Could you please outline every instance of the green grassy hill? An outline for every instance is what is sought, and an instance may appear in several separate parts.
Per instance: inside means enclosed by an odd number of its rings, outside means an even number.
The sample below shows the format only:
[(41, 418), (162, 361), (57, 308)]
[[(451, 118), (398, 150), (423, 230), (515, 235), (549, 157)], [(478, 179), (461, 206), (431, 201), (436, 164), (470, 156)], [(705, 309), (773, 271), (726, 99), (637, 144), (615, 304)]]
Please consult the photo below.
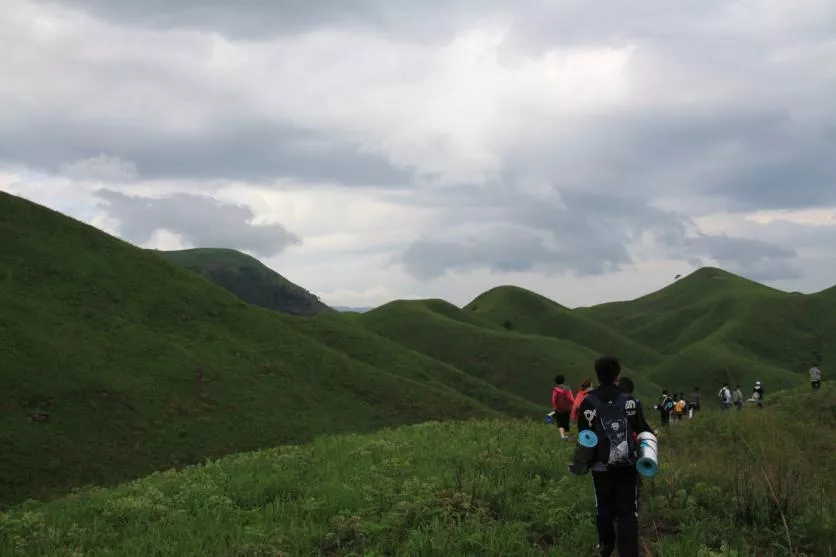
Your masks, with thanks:
[(806, 379), (806, 372), (821, 352), (825, 365), (835, 361), (832, 347), (836, 342), (836, 329), (832, 311), (834, 295), (827, 291), (810, 295), (783, 292), (715, 268), (703, 268), (660, 290), (631, 301), (610, 303), (574, 310), (577, 314), (610, 326), (628, 337), (661, 353), (664, 357), (661, 362), (647, 369), (649, 378), (660, 385), (677, 390), (690, 389), (694, 384), (718, 389), (722, 382), (741, 383), (748, 390), (756, 380), (763, 381), (770, 391), (791, 387)]
[[(469, 397), (490, 408), (511, 416), (522, 417), (538, 417), (549, 409), (540, 400), (538, 404), (498, 388), (440, 360), (431, 358), (366, 329), (357, 318), (349, 319), (345, 316), (328, 314), (296, 320), (293, 325), (298, 332), (305, 334), (351, 358), (411, 379), (452, 389)], [(540, 385), (541, 394), (548, 391), (548, 384)]]
[[(195, 273), (36, 204), (0, 192), (0, 477), (0, 504), (58, 493), (85, 482), (108, 483), (212, 456), (309, 439), (318, 433), (363, 430), (433, 419), (497, 416), (497, 408), (524, 414), (525, 403), (440, 364), (411, 356), (392, 344), (380, 342), (351, 349), (348, 337), (332, 343), (326, 337), (346, 333), (248, 304)], [(477, 395), (483, 403), (456, 390), (456, 386)]]
[(502, 286), (490, 290), (480, 295), (467, 305), (464, 310), (504, 328), (527, 334), (548, 336), (568, 340), (598, 352), (616, 356), (633, 366), (654, 365), (662, 359), (661, 355), (650, 348), (646, 347), (599, 322), (585, 317), (539, 294), (515, 286)]
[(645, 345), (666, 353), (682, 348), (702, 339), (745, 313), (751, 302), (787, 294), (721, 270), (709, 267), (700, 269), (664, 288), (631, 301), (607, 303), (575, 310), (578, 314), (604, 323)]
[[(562, 339), (524, 334), (505, 330), (498, 326), (484, 325), (482, 319), (445, 302), (434, 300), (412, 300), (391, 302), (359, 316), (359, 321), (372, 330), (415, 351), (448, 363), (490, 384), (548, 408), (553, 377), (558, 373), (564, 374), (568, 383), (577, 387), (584, 378), (594, 377), (593, 362), (600, 354), (590, 349)], [(658, 387), (652, 384), (641, 373), (635, 373), (627, 366), (624, 373), (634, 377), (639, 394), (655, 393)]]
[[(235, 455), (179, 471), (167, 471), (111, 489), (86, 489), (47, 504), (31, 502), (0, 515), (0, 554), (11, 557), (83, 556), (88, 557), (263, 557), (315, 555), (426, 556), (592, 557), (595, 543), (592, 479), (568, 474), (565, 468), (574, 444), (555, 442), (554, 429), (541, 424), (504, 420), (449, 423), (432, 422), (364, 435), (322, 436), (310, 444)], [(831, 382), (819, 392), (783, 392), (774, 407), (727, 413), (706, 411), (697, 419), (674, 425), (660, 441), (660, 475), (643, 481), (639, 519), (643, 555), (670, 557), (830, 557), (836, 548), (836, 463), (831, 456), (836, 437), (833, 409), (836, 390)], [(798, 408), (831, 409), (817, 414), (816, 429), (797, 419)]]
[(175, 251), (164, 251), (152, 250), (172, 263), (197, 272), (249, 303), (294, 315), (311, 315), (323, 312), (333, 312), (334, 310), (320, 301), (316, 296), (277, 273), (253, 257), (232, 249), (203, 248)]

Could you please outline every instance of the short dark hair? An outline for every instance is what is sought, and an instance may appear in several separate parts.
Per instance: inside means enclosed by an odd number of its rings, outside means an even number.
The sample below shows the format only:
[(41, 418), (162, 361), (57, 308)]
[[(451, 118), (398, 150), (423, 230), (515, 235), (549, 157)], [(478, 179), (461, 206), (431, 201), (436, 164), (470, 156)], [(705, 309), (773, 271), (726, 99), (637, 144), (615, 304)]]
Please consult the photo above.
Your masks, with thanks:
[(595, 370), (599, 383), (604, 384), (613, 384), (620, 374), (621, 368), (620, 364), (616, 358), (609, 356), (604, 356), (596, 360), (595, 365)]
[(585, 378), (581, 384), (581, 388), (583, 389), (586, 389), (590, 387), (592, 383), (592, 381), (590, 378)]
[(554, 380), (556, 384), (563, 384), (565, 381), (565, 377), (563, 374), (560, 374), (556, 375)]
[(634, 391), (634, 383), (632, 379), (625, 376), (619, 377), (619, 385), (623, 391), (627, 394), (632, 394)]

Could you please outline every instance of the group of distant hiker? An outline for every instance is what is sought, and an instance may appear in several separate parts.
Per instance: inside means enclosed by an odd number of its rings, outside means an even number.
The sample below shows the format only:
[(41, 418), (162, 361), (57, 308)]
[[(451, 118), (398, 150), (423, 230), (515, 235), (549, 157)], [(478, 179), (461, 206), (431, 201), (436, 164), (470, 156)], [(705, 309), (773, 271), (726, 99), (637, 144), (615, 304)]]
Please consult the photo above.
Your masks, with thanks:
[(699, 387), (695, 387), (690, 395), (686, 397), (685, 392), (670, 394), (667, 389), (663, 390), (657, 403), (653, 408), (660, 413), (661, 425), (668, 426), (672, 419), (676, 421), (682, 420), (686, 414), (691, 419), (701, 408), (701, 395)]
[[(728, 383), (724, 383), (718, 394), (720, 401), (720, 410), (729, 410), (733, 405), (738, 410), (742, 410), (744, 402), (744, 397), (741, 386), (738, 383), (733, 391), (730, 388)], [(763, 408), (765, 394), (764, 389), (760, 381), (756, 381), (751, 396), (747, 401), (755, 403), (758, 408)]]
[[(640, 400), (633, 396), (634, 386), (632, 379), (620, 376), (621, 366), (616, 358), (606, 356), (597, 359), (594, 366), (599, 385), (593, 389), (591, 378), (583, 379), (577, 394), (566, 383), (564, 374), (556, 375), (551, 397), (552, 411), (547, 416), (547, 421), (556, 423), (562, 439), (568, 441), (572, 423), (577, 425), (578, 441), (568, 470), (574, 474), (581, 475), (591, 472), (596, 503), (596, 525), (598, 536), (598, 549), (600, 557), (610, 557), (617, 547), (619, 557), (639, 557), (638, 522), (640, 471), (643, 460), (652, 459), (654, 471), (649, 474), (642, 469), (644, 475), (653, 475), (658, 466), (655, 432), (646, 421)], [(666, 426), (687, 416), (692, 419), (701, 409), (701, 392), (697, 385), (689, 396), (682, 392), (671, 394), (665, 389), (654, 409), (660, 412), (662, 425)], [(744, 400), (742, 389), (739, 383), (732, 392), (727, 382), (718, 393), (722, 410), (727, 410), (734, 406), (742, 410)], [(762, 409), (764, 400), (764, 387), (756, 380), (750, 400)], [(821, 371), (814, 365), (809, 371), (813, 391), (821, 387)], [(640, 452), (651, 450), (652, 457), (639, 457)]]

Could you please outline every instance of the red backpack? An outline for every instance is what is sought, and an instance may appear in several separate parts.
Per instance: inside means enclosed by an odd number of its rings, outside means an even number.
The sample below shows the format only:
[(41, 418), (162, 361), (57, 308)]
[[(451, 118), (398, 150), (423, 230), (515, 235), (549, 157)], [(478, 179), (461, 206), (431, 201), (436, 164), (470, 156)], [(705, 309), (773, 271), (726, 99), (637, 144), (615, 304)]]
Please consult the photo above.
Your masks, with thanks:
[(562, 387), (556, 386), (553, 390), (553, 394), (552, 398), (554, 407), (556, 412), (569, 414), (571, 412), (573, 404), (573, 398), (571, 394), (571, 391)]

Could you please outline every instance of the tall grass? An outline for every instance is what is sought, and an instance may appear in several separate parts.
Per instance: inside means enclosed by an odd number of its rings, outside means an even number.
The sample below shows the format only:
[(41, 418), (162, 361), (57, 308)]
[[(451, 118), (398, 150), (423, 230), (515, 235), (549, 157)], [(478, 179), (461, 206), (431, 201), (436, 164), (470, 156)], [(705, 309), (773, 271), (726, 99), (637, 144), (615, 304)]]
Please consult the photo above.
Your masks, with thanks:
[[(589, 477), (570, 476), (565, 469), (574, 444), (561, 442), (553, 426), (533, 422), (497, 420), (461, 422), (432, 422), (364, 435), (324, 436), (309, 444), (230, 456), (177, 472), (162, 472), (109, 490), (89, 488), (48, 504), (29, 502), (0, 516), (0, 556), (174, 556), (439, 555), (491, 555), (584, 557), (595, 553), (594, 505)], [(836, 432), (831, 425), (811, 430), (780, 408), (761, 410), (749, 408), (742, 412), (705, 412), (696, 419), (674, 424), (661, 438), (662, 472), (655, 479), (643, 481), (640, 521), (646, 555), (669, 557), (833, 557), (836, 544), (836, 468), (826, 447), (836, 446)], [(809, 396), (832, 397), (835, 389), (830, 388)]]

